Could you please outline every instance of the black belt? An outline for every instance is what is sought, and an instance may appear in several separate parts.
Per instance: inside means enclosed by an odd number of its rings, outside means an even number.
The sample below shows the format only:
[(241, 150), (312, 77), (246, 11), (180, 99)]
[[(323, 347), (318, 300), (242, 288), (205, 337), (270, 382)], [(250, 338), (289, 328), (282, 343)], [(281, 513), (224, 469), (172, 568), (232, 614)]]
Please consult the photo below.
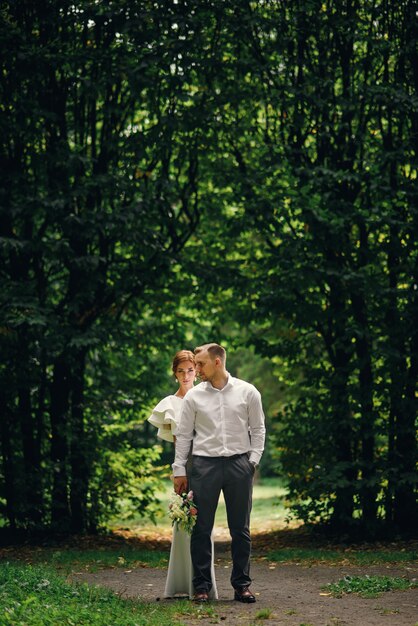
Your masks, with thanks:
[(215, 460), (216, 459), (228, 460), (232, 460), (240, 458), (244, 456), (248, 456), (248, 452), (244, 452), (246, 453), (235, 454), (230, 456), (209, 456), (197, 455), (193, 455), (193, 457), (204, 458)]

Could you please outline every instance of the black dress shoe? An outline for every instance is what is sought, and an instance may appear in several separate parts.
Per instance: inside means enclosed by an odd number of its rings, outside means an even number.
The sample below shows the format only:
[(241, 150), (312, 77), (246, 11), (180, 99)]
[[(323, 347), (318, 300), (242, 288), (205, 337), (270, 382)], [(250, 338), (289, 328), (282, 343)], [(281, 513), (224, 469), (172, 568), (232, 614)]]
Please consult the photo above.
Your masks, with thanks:
[(200, 591), (196, 591), (196, 592), (193, 597), (193, 601), (196, 602), (202, 603), (204, 602), (208, 602), (208, 594), (206, 591), (202, 590)]
[(245, 603), (253, 603), (257, 602), (255, 597), (250, 590), (248, 586), (247, 586), (235, 589), (234, 598), (234, 600), (239, 601)]

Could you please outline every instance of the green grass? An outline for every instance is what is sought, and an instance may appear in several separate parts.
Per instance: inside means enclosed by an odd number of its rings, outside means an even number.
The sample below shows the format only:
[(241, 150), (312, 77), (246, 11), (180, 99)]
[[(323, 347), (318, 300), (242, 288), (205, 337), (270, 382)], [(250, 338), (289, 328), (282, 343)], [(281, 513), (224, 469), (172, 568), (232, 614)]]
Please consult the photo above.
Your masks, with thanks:
[(111, 548), (75, 550), (67, 548), (62, 550), (42, 549), (33, 552), (31, 563), (51, 564), (54, 568), (63, 570), (66, 572), (82, 569), (90, 571), (96, 571), (100, 569), (116, 567), (128, 568), (149, 567), (167, 567), (169, 554), (163, 551), (145, 550), (126, 547), (121, 547), (116, 550)]
[(365, 551), (320, 549), (298, 548), (288, 548), (268, 552), (266, 558), (272, 562), (289, 562), (318, 563), (335, 564), (343, 562), (346, 564), (367, 566), (377, 564), (396, 563), (415, 562), (418, 558), (418, 552), (404, 550), (400, 551), (376, 550)]
[(338, 582), (328, 584), (323, 588), (328, 591), (335, 597), (340, 597), (345, 594), (356, 593), (363, 597), (368, 598), (378, 597), (381, 593), (394, 590), (404, 590), (418, 587), (418, 581), (412, 581), (406, 578), (386, 576), (346, 576)]
[(258, 620), (266, 620), (271, 618), (273, 614), (273, 610), (268, 608), (264, 608), (256, 612), (255, 619)]
[(182, 616), (207, 617), (213, 614), (213, 608), (194, 605), (186, 600), (173, 603), (142, 603), (138, 601), (122, 599), (112, 592), (95, 587), (90, 587), (85, 584), (70, 584), (50, 567), (42, 565), (31, 566), (19, 564), (0, 563), (0, 626), (7, 626), (130, 626), (183, 626)]
[[(83, 570), (92, 572), (108, 568), (121, 568), (158, 567), (163, 568), (167, 567), (169, 555), (166, 551), (137, 549), (127, 546), (121, 546), (117, 548), (111, 547), (106, 548), (77, 550), (70, 548), (60, 550), (48, 548), (42, 548), (34, 549), (31, 553), (30, 560), (26, 556), (26, 562), (49, 565), (67, 574), (73, 571)], [(418, 554), (413, 551), (358, 551), (297, 548), (288, 548), (269, 552), (264, 559), (273, 562), (283, 563), (288, 562), (308, 564), (342, 564), (362, 566), (408, 563), (416, 561)]]

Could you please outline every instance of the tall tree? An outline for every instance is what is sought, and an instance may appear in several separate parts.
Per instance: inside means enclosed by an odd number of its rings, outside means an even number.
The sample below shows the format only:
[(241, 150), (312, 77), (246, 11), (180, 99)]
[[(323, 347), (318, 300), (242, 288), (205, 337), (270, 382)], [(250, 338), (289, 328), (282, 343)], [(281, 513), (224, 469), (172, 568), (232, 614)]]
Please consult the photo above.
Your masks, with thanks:
[(414, 62), (417, 39), (412, 14), (414, 4), (406, 0), (394, 6), (384, 2), (323, 2), (309, 0), (293, 3), (244, 3), (228, 5), (221, 42), (226, 60), (217, 77), (218, 133), (222, 158), (210, 169), (224, 206), (212, 214), (212, 231), (205, 235), (206, 250), (210, 243), (213, 253), (203, 266), (195, 265), (201, 281), (212, 263), (218, 273), (212, 285), (224, 294), (222, 312), (229, 310), (253, 329), (252, 341), (263, 355), (295, 361), (301, 374), (299, 403), (283, 416), (280, 445), (296, 508), (305, 520), (323, 519), (341, 533), (357, 527), (372, 536), (383, 523), (406, 532), (416, 527), (416, 370), (415, 334), (411, 314), (416, 308), (415, 268), (416, 208), (416, 152), (415, 72)]
[[(1, 201), (2, 334), (7, 365), (2, 371), (3, 381), (12, 380), (13, 388), (4, 396), (5, 412), (18, 427), (2, 429), (5, 486), (22, 475), (20, 494), (28, 507), (19, 513), (6, 488), (8, 517), (26, 526), (51, 521), (53, 528), (80, 531), (87, 527), (86, 514), (92, 458), (87, 454), (85, 401), (86, 367), (91, 349), (105, 344), (111, 327), (122, 323), (132, 303), (143, 303), (135, 311), (141, 315), (152, 303), (153, 295), (166, 286), (175, 260), (198, 223), (200, 211), (197, 183), (198, 164), (207, 122), (207, 94), (199, 89), (199, 74), (210, 71), (210, 56), (216, 42), (216, 20), (202, 12), (193, 17), (184, 3), (121, 2), (113, 5), (49, 1), (2, 5), (1, 45), (3, 50), (1, 82), (2, 106), (1, 168), (4, 174)], [(49, 513), (45, 506), (45, 497), (51, 502)], [(48, 472), (42, 471), (49, 454)]]

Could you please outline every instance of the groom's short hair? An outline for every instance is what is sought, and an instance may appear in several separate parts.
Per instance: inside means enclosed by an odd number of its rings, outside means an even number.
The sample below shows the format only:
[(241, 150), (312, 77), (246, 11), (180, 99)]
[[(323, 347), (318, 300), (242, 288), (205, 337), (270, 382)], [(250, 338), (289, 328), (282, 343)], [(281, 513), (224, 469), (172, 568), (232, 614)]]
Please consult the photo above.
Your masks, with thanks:
[(216, 343), (209, 343), (195, 348), (194, 352), (196, 355), (201, 352), (206, 351), (208, 352), (212, 360), (213, 360), (217, 357), (219, 357), (224, 365), (226, 361), (226, 352), (224, 348), (220, 345)]

